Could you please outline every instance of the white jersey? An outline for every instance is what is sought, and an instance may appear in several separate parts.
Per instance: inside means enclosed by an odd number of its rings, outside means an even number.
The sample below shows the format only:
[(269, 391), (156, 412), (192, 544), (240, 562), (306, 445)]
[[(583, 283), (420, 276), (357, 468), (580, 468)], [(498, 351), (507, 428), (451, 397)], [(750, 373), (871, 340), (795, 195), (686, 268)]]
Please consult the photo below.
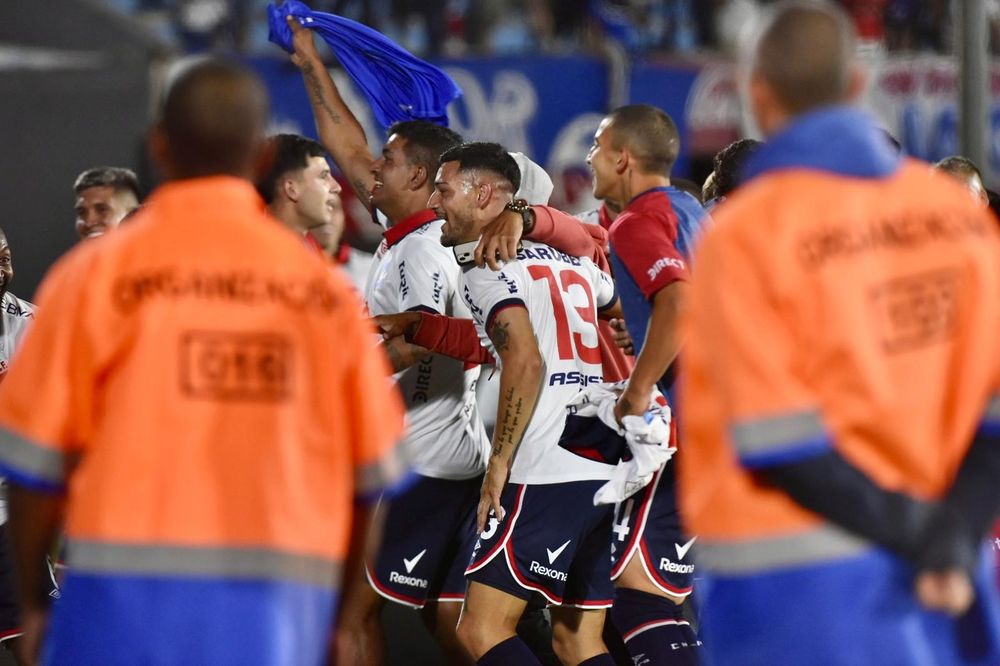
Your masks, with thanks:
[(603, 380), (598, 338), (597, 310), (614, 303), (617, 298), (613, 281), (588, 259), (569, 256), (544, 244), (524, 241), (516, 262), (507, 263), (499, 273), (486, 268), (466, 267), (463, 272), (463, 297), (469, 306), (482, 342), (500, 363), (500, 358), (486, 332), (496, 314), (506, 307), (523, 305), (527, 309), (544, 364), (543, 382), (533, 415), (514, 458), (509, 481), (521, 484), (543, 484), (587, 480), (609, 480), (616, 467), (579, 456), (557, 445), (566, 421), (566, 406), (580, 389)]
[(24, 336), (34, 316), (35, 309), (34, 305), (17, 297), (10, 292), (6, 292), (0, 300), (0, 321), (2, 321), (2, 334), (0, 334), (0, 381), (8, 370), (10, 360)]
[[(9, 367), (10, 360), (19, 346), (34, 316), (35, 309), (34, 305), (17, 297), (10, 292), (6, 292), (0, 300), (0, 324), (2, 328), (0, 335), (0, 380), (1, 382)], [(2, 492), (0, 492), (0, 524), (6, 523), (7, 519), (6, 487)]]
[(346, 261), (339, 266), (345, 272), (346, 272), (351, 282), (355, 287), (359, 293), (363, 291), (366, 285), (367, 277), (370, 272), (373, 259), (373, 255), (358, 249), (351, 247)]
[[(484, 472), (489, 442), (476, 405), (475, 390), (480, 371), (478, 365), (467, 369), (464, 363), (438, 354), (432, 354), (394, 376), (407, 407), (407, 435), (402, 445), (416, 472), (425, 476), (443, 479), (467, 479)], [(390, 314), (412, 310), (420, 310), (464, 318), (471, 317), (459, 294), (460, 269), (451, 250), (440, 244), (442, 221), (434, 219), (428, 210), (427, 215), (403, 222), (389, 229), (373, 260), (365, 287), (366, 306), (372, 315)]]

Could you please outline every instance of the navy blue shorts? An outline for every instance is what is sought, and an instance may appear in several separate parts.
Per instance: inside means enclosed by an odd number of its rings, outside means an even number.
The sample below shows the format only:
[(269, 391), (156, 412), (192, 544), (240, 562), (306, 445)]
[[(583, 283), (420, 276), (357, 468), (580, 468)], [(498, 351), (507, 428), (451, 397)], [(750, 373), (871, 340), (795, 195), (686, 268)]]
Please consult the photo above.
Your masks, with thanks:
[(593, 495), (604, 481), (578, 481), (556, 484), (530, 485), (508, 484), (501, 498), (506, 517), (501, 524), (492, 515), (486, 530), (480, 535), (466, 573), (468, 580), (484, 584), (525, 600), (537, 593), (551, 604), (584, 608), (606, 608), (612, 606), (614, 593), (610, 575), (609, 547), (613, 512), (610, 506), (593, 506)]
[[(404, 492), (388, 503), (382, 544), (373, 566), (371, 562), (366, 563), (367, 576), (370, 584), (381, 596), (404, 605), (420, 608), (428, 602), (443, 601), (461, 602), (465, 595), (464, 571), (476, 542), (475, 511), (479, 500), (482, 476), (466, 480), (448, 480), (417, 476), (415, 482)], [(380, 504), (379, 511), (386, 505)]]
[(691, 593), (694, 574), (693, 558), (689, 552), (695, 539), (685, 536), (681, 526), (676, 494), (676, 455), (666, 466), (656, 473), (650, 484), (634, 495), (615, 507), (615, 517), (612, 529), (612, 580), (616, 580), (635, 556), (639, 558), (650, 581), (661, 590), (675, 596), (685, 596)]

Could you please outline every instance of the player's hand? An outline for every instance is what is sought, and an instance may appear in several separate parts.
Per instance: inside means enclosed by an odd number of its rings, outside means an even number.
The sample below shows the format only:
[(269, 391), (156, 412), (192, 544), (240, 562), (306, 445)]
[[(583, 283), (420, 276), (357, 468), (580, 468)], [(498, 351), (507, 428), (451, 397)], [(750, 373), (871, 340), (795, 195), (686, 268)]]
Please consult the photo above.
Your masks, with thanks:
[(23, 633), (16, 641), (14, 645), (17, 661), (20, 666), (36, 666), (39, 662), (41, 644), (43, 639), (47, 622), (47, 614), (40, 610), (22, 610), (22, 619), (21, 626)]
[(974, 599), (975, 593), (969, 575), (963, 571), (956, 569), (942, 571), (923, 571), (918, 574), (915, 584), (915, 591), (919, 601), (926, 609), (943, 612), (954, 617), (962, 616), (970, 607)]
[(407, 342), (403, 336), (395, 336), (397, 337), (387, 338), (383, 341), (382, 345), (394, 372), (399, 372), (410, 367), (431, 353), (427, 348)]
[(614, 409), (614, 415), (620, 425), (624, 416), (631, 415), (641, 415), (645, 413), (649, 407), (651, 390), (643, 391), (639, 389), (633, 389), (631, 382), (622, 393), (617, 402)]
[(421, 312), (404, 312), (402, 313), (373, 316), (373, 321), (386, 339), (402, 336), (407, 340), (411, 340), (421, 320)]
[(634, 355), (634, 348), (633, 341), (626, 327), (624, 320), (619, 318), (609, 319), (609, 324), (612, 331), (612, 337), (614, 342), (625, 354)]
[(523, 232), (524, 221), (520, 214), (505, 209), (499, 216), (483, 227), (479, 243), (474, 254), (474, 259), (477, 266), (482, 267), (486, 265), (493, 270), (500, 270), (503, 262), (508, 262), (516, 259), (518, 245)]
[(501, 496), (507, 480), (508, 471), (505, 465), (499, 464), (489, 464), (481, 488), (481, 495), (477, 510), (477, 530), (480, 534), (485, 530), (491, 510), (498, 521), (503, 521), (505, 516), (501, 503)]
[(312, 63), (321, 61), (320, 57), (315, 45), (312, 31), (302, 26), (297, 18), (293, 16), (287, 16), (286, 21), (293, 35), (292, 44), (295, 52), (291, 55), (291, 60), (296, 66), (301, 68), (308, 63)]

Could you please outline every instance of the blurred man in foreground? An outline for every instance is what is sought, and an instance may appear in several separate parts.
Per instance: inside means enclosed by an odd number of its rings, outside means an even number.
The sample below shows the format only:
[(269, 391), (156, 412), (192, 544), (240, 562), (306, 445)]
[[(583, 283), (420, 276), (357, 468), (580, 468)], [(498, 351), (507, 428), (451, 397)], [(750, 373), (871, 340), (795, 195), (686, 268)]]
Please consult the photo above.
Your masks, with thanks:
[[(99, 243), (79, 245), (54, 267), (40, 289), (39, 316), (0, 392), (0, 463), (11, 481), (11, 525), (24, 619), (23, 663), (85, 663), (320, 664), (328, 651), (343, 580), (348, 585), (360, 576), (360, 537), (367, 530), (367, 505), (356, 500), (376, 494), (403, 474), (394, 445), (401, 433), (401, 408), (387, 384), (388, 369), (346, 283), (294, 235), (267, 216), (251, 183), (266, 160), (263, 133), (268, 115), (267, 93), (246, 69), (209, 60), (191, 67), (170, 88), (149, 145), (167, 180), (131, 224)], [(64, 500), (69, 571), (42, 648), (40, 643), (47, 619), (40, 602), (40, 562), (61, 521)]]
[(1000, 244), (991, 215), (951, 180), (893, 151), (872, 119), (849, 105), (864, 88), (850, 21), (834, 3), (779, 3), (754, 47), (749, 105), (767, 141), (747, 163), (744, 184), (714, 212), (716, 222), (699, 245), (690, 293), (682, 399), (685, 454), (681, 459), (682, 512), (699, 539), (695, 549), (703, 577), (702, 633), (711, 663), (768, 664), (993, 664), (1000, 663), (998, 598), (983, 566), (981, 546), (1000, 502), (1000, 347)]

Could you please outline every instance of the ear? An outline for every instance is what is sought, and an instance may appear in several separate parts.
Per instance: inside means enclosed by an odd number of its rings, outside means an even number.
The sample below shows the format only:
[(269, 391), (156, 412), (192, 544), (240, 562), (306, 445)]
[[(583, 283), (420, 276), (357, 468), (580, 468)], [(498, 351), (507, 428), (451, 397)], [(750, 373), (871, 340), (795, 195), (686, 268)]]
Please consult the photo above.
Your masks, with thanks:
[(265, 175), (269, 173), (274, 163), (276, 154), (276, 146), (273, 142), (267, 141), (262, 138), (256, 150), (256, 155), (253, 165), (253, 182), (259, 182)]
[(157, 167), (163, 175), (169, 177), (173, 170), (169, 147), (169, 143), (161, 126), (157, 124), (148, 131), (146, 144), (148, 153), (151, 160)]
[(626, 147), (619, 151), (619, 153), (615, 163), (615, 170), (618, 175), (625, 173), (631, 164), (631, 156), (629, 151)]
[(759, 131), (766, 135), (771, 133), (776, 108), (780, 106), (771, 86), (764, 77), (755, 72), (751, 76), (747, 90), (749, 99), (751, 115)]
[(493, 197), (494, 189), (491, 183), (481, 183), (478, 187), (476, 198), (476, 206), (481, 209), (486, 208), (491, 202)]
[(286, 198), (293, 202), (297, 202), (298, 198), (298, 194), (297, 185), (294, 178), (286, 177), (281, 180), (281, 190)]
[(421, 164), (413, 166), (410, 178), (410, 185), (413, 190), (419, 190), (425, 188), (428, 180), (428, 172)]
[(866, 87), (868, 80), (867, 72), (860, 64), (854, 63), (851, 68), (846, 94), (846, 101), (851, 102), (855, 101), (861, 97)]

